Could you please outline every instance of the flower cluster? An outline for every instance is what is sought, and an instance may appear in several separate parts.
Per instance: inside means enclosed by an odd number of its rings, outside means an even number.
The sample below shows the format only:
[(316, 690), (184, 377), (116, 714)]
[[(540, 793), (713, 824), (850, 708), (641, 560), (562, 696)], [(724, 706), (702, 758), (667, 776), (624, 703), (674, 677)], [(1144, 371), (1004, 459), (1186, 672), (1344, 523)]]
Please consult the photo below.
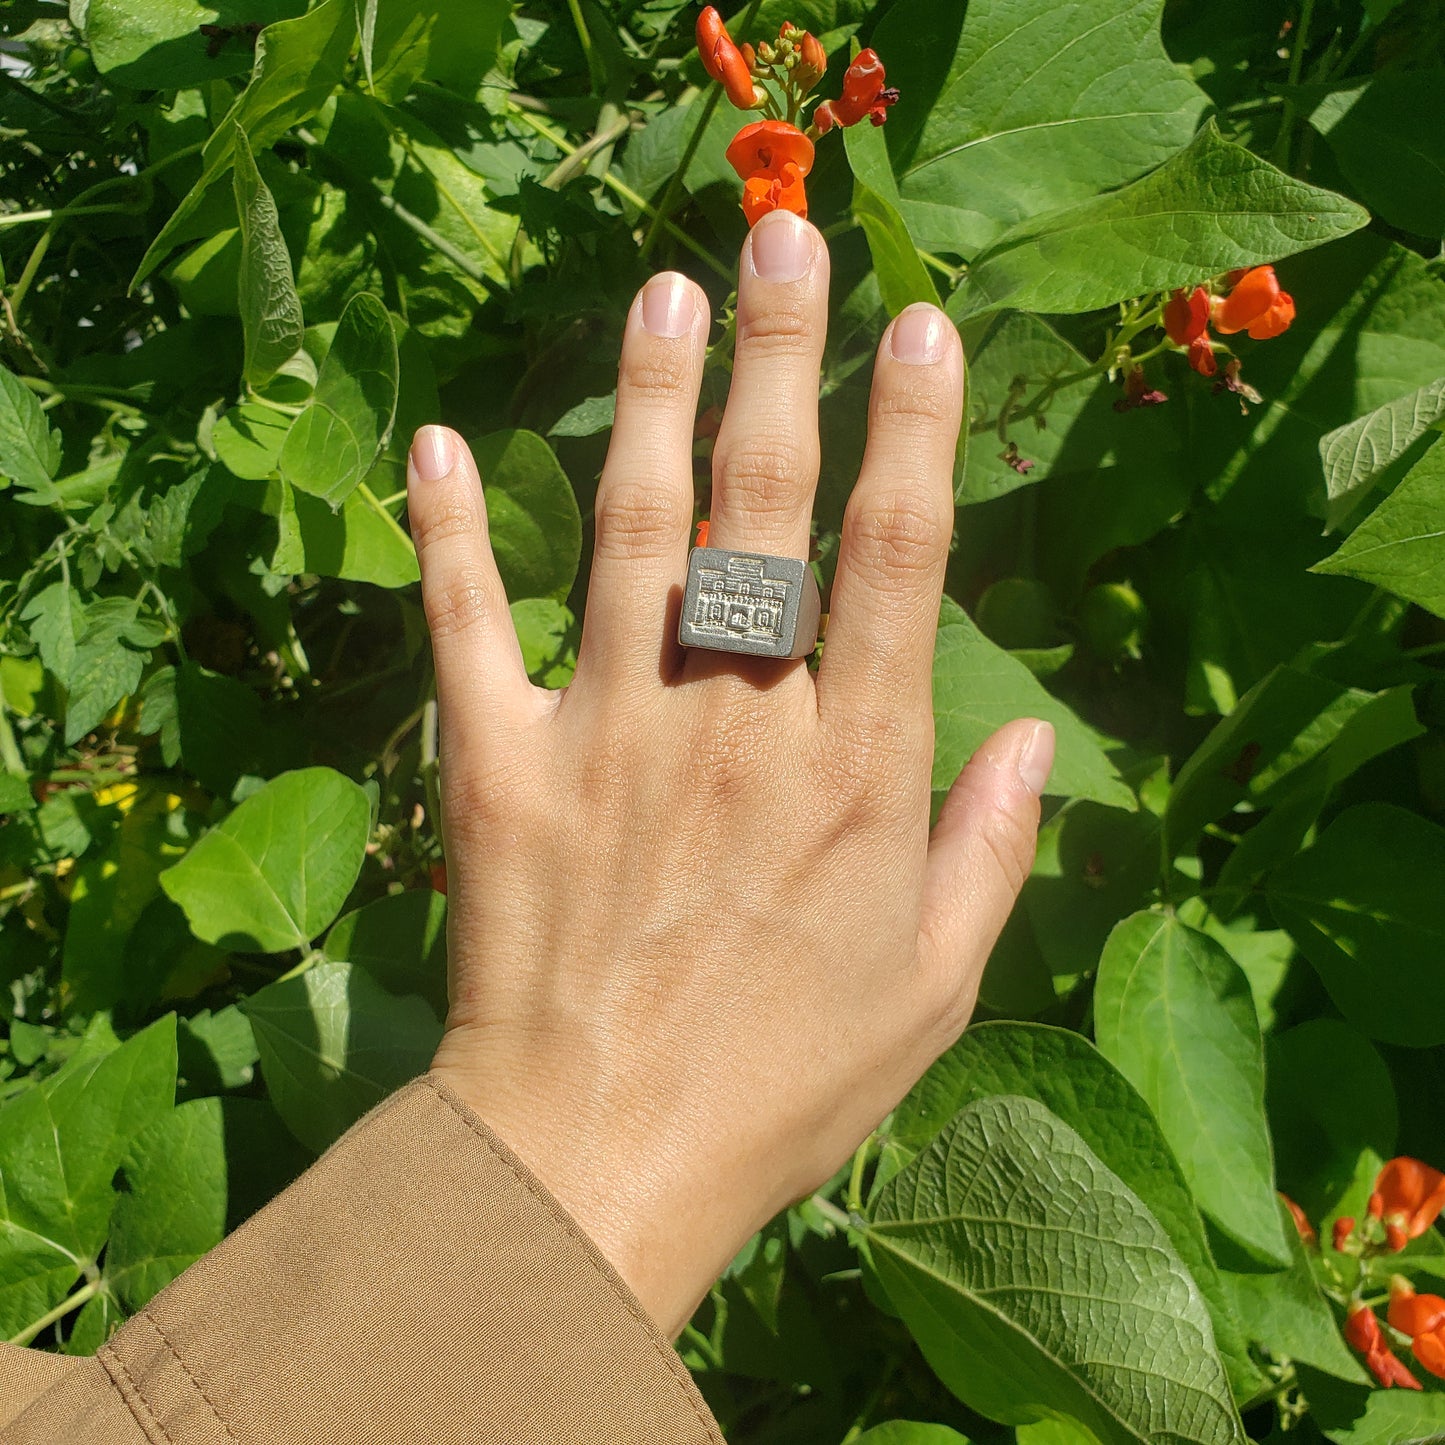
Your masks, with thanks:
[(1202, 284), (1189, 291), (1177, 289), (1162, 310), (1163, 326), (1171, 342), (1186, 349), (1189, 366), (1202, 375), (1213, 378), (1218, 370), (1210, 327), (1223, 336), (1245, 331), (1253, 339), (1269, 339), (1284, 333), (1296, 316), (1292, 296), (1281, 290), (1273, 266), (1266, 265), (1229, 273), (1225, 280), (1230, 288), (1226, 295), (1216, 294)]
[(888, 108), (898, 100), (898, 90), (887, 87), (884, 65), (874, 50), (863, 49), (845, 71), (841, 97), (818, 104), (805, 130), (800, 124), (811, 93), (827, 72), (828, 57), (817, 37), (789, 22), (783, 24), (776, 41), (739, 45), (734, 42), (715, 6), (706, 6), (697, 18), (696, 35), (699, 54), (707, 73), (721, 84), (728, 99), (738, 109), (760, 111), (765, 117), (741, 128), (726, 151), (727, 158), (744, 182), (742, 205), (750, 226), (771, 210), (783, 209), (807, 217), (806, 179), (813, 165), (815, 139), (835, 128), (855, 125), (867, 117), (875, 126), (885, 123)]

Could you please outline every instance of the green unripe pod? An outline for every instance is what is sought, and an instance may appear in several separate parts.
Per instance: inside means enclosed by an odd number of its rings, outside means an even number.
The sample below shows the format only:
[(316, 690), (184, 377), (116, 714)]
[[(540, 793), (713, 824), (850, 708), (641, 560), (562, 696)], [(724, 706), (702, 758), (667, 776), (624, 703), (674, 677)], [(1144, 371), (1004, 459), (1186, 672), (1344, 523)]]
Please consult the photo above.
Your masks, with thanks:
[(975, 614), (976, 623), (990, 639), (1006, 649), (1040, 649), (1050, 647), (1059, 640), (1056, 603), (1050, 590), (1044, 583), (1032, 579), (1006, 578), (990, 586), (980, 598)]
[(1104, 583), (1091, 588), (1080, 601), (1076, 619), (1081, 636), (1095, 656), (1109, 662), (1117, 662), (1126, 657), (1139, 659), (1143, 632), (1148, 622), (1147, 607), (1137, 591), (1126, 583)]

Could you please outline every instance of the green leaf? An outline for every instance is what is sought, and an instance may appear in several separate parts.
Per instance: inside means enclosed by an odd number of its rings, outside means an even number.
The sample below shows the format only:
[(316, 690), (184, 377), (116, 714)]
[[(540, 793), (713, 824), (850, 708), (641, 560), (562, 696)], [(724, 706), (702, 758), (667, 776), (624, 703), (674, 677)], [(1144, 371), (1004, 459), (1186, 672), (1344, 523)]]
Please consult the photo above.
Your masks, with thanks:
[(1334, 1445), (1436, 1445), (1445, 1435), (1445, 1392), (1431, 1388), (1424, 1391), (1354, 1387), (1305, 1369), (1300, 1373), (1310, 1406), (1310, 1416)]
[(1369, 1378), (1356, 1357), (1345, 1344), (1334, 1311), (1320, 1291), (1290, 1215), (1281, 1202), (1279, 1206), (1281, 1224), (1289, 1241), (1291, 1264), (1287, 1271), (1267, 1273), (1238, 1273), (1224, 1270), (1223, 1279), (1233, 1298), (1236, 1312), (1249, 1336), (1276, 1357), (1283, 1356), (1314, 1367), (1352, 1383), (1366, 1384)]
[(370, 805), (363, 789), (329, 768), (310, 768), (283, 774), (252, 794), (195, 845), (181, 861), (160, 875), (163, 889), (185, 912), (193, 933), (202, 940), (237, 951), (274, 952), (305, 947), (336, 917), (360, 871), (370, 826)]
[(38, 398), (16, 374), (0, 366), (0, 484), (8, 481), (47, 503), (56, 499), (52, 480), (60, 463), (61, 453), (59, 434), (52, 431)]
[(259, 1056), (250, 1024), (235, 1005), (229, 1005), (214, 1012), (209, 1009), (179, 1020), (177, 1038), (179, 1071), (187, 1093), (201, 1095), (242, 1088), (251, 1083)]
[(78, 639), (84, 615), (84, 607), (80, 596), (67, 581), (61, 580), (51, 584), (33, 596), (20, 614), (21, 620), (31, 623), (31, 635), (46, 669), (63, 685), (68, 683), (75, 666)]
[(169, 253), (212, 187), (233, 165), (235, 126), (244, 129), (254, 154), (271, 145), (295, 125), (311, 117), (341, 81), (356, 33), (354, 0), (326, 0), (300, 17), (267, 25), (258, 37), (250, 82), (209, 138), (202, 153), (203, 173), (149, 246), (131, 283), (137, 287)]
[(278, 519), (278, 543), (270, 566), (277, 573), (309, 573), (367, 582), (386, 588), (401, 588), (418, 580), (420, 574), (414, 547), (409, 537), (363, 482), (344, 502), (337, 513), (322, 500), (299, 493), (278, 478), (269, 483), (261, 500), (262, 508)]
[(889, 9), (870, 40), (888, 65), (888, 80), (903, 93), (885, 129), (910, 233), (926, 248), (972, 255), (1009, 226), (1046, 209), (1069, 204), (1120, 185), (1161, 162), (1190, 139), (1207, 99), (1170, 61), (1159, 38), (1160, 0), (1087, 0), (1061, 7), (1044, 0), (973, 0), (967, 7), (926, 0), (905, 0)]
[(957, 604), (944, 597), (932, 665), (936, 741), (931, 784), (935, 793), (946, 792), (980, 744), (997, 728), (1020, 716), (1033, 716), (1053, 723), (1057, 736), (1056, 760), (1046, 792), (1052, 796), (1077, 796), (1131, 811), (1136, 805), (1134, 797), (1087, 728), (1068, 707), (1050, 695), (1019, 661), (987, 639)]
[(347, 304), (321, 368), (313, 397), (293, 423), (277, 459), (281, 474), (296, 490), (324, 499), (335, 511), (369, 473), (389, 440), (396, 409), (399, 379), (397, 340), (391, 319), (381, 302), (368, 293), (360, 293)]
[(212, 429), (211, 441), (218, 459), (235, 477), (263, 482), (275, 471), (282, 446), (290, 427), (292, 418), (262, 403), (246, 402), (229, 408)]
[(338, 919), (327, 935), (321, 949), (326, 959), (354, 963), (387, 992), (397, 995), (420, 995), (440, 1019), (447, 1013), (446, 897), (430, 889), (417, 889), (380, 898)]
[[(1338, 781), (1368, 758), (1423, 732), (1415, 721), (1408, 688), (1376, 694), (1290, 667), (1279, 667), (1249, 691), (1182, 765), (1171, 789), (1165, 817), (1166, 840), (1172, 856), (1193, 845), (1201, 829), (1245, 803), (1266, 810), (1292, 793), (1300, 770), (1323, 759), (1325, 788)], [(1389, 722), (1385, 727), (1366, 727), (1371, 720)]]
[(1440, 617), (1445, 617), (1445, 497), (1445, 444), (1435, 443), (1416, 464), (1397, 488), (1354, 530), (1336, 552), (1316, 564), (1312, 571), (1353, 576), (1415, 603)]
[(484, 436), (471, 444), (485, 492), (490, 540), (509, 600), (539, 597), (565, 599), (575, 579), (581, 555), (581, 518), (573, 488), (545, 439), (527, 430), (507, 430)]
[(147, 682), (142, 695), (141, 730), (160, 733), (162, 758), (170, 768), (183, 761), (186, 770), (214, 795), (228, 798), (240, 776), (267, 776), (280, 750), (270, 731), (261, 699), (253, 689), (231, 677), (209, 671), (190, 659), (177, 667), (158, 670)]
[(145, 634), (139, 633), (138, 603), (132, 598), (114, 597), (97, 600), (85, 608), (83, 629), (66, 682), (69, 694), (65, 714), (65, 742), (72, 745), (101, 722), (108, 712), (137, 688), (149, 650), (135, 645), (132, 640)]
[(1319, 445), (1329, 501), (1327, 520), (1329, 529), (1337, 528), (1380, 481), (1387, 468), (1445, 416), (1445, 377), (1441, 377), (1322, 436)]
[(247, 385), (262, 388), (301, 347), (305, 331), (300, 300), (297, 296), (289, 251), (281, 231), (276, 203), (259, 172), (245, 130), (235, 124), (233, 185), (240, 224), (242, 249), (238, 277), (238, 307), (243, 327), (245, 351), (243, 374)]
[(852, 204), (854, 219), (864, 231), (883, 301), (892, 316), (917, 301), (940, 305), (937, 289), (912, 239), (898, 208), (900, 199), (881, 129), (870, 125), (850, 127), (843, 132), (846, 152), (856, 180)]
[(1364, 201), (1391, 225), (1423, 237), (1438, 238), (1445, 234), (1445, 69), (1391, 69), (1353, 88), (1328, 95), (1310, 115), (1311, 124), (1326, 137), (1342, 171)]
[(1173, 1150), (1201, 1210), (1223, 1232), (1263, 1263), (1285, 1268), (1291, 1257), (1275, 1199), (1272, 1149), (1264, 1113), (1264, 1051), (1249, 983), (1239, 965), (1210, 937), (1162, 914), (1139, 913), (1117, 925), (1099, 962), (1094, 998), (1095, 1028), (1099, 1048), (1125, 1075), (1149, 1104)]
[(870, 1429), (855, 1438), (851, 1445), (969, 1445), (966, 1437), (943, 1425), (898, 1420), (886, 1422)]
[[(253, 67), (252, 41), (242, 28), (250, 23), (266, 26), (303, 12), (305, 0), (216, 0), (212, 3), (199, 3), (195, 0), (147, 0), (143, 5), (130, 0), (90, 0), (86, 8), (85, 33), (95, 67), (117, 84), (140, 90), (178, 90), (244, 73)], [(199, 28), (205, 24), (235, 32), (214, 50)]]
[(1399, 1123), (1395, 1086), (1385, 1062), (1369, 1042), (1351, 1026), (1333, 1018), (1313, 1018), (1269, 1039), (1267, 1101), (1280, 1185), (1313, 1219), (1322, 1219), (1348, 1187), (1366, 1150), (1383, 1159), (1395, 1154)]
[(991, 1022), (973, 1026), (929, 1070), (898, 1107), (885, 1141), (878, 1182), (884, 1182), (931, 1142), (960, 1109), (991, 1096), (1016, 1095), (1035, 1100), (1072, 1129), (1158, 1220), (1207, 1302), (1236, 1395), (1251, 1394), (1259, 1382), (1211, 1254), (1200, 1217), (1179, 1166), (1148, 1106), (1130, 1082), (1080, 1034), (1046, 1025)]
[(470, 97), (494, 61), (503, 26), (510, 8), (507, 0), (423, 0), (419, 3), (403, 3), (399, 0), (370, 0), (366, 12), (374, 17), (374, 36), (368, 74), (374, 91), (382, 100), (400, 101), (418, 78), (433, 79)]
[(310, 1149), (319, 1153), (386, 1095), (426, 1070), (441, 1038), (442, 1026), (424, 999), (389, 994), (362, 969), (347, 962), (321, 961), (299, 976), (268, 985), (244, 1001), (242, 1007), (254, 1028), (269, 1094), (278, 1112), (297, 1138)]
[(1270, 908), (1318, 973), (1342, 1015), (1373, 1040), (1410, 1047), (1431, 1047), (1445, 1042), (1445, 973), (1439, 968), (1445, 928), (1436, 900), (1440, 878), (1445, 877), (1445, 830), (1404, 808), (1382, 803), (1364, 803), (1337, 815), (1315, 844), (1276, 872), (1269, 887)]
[(1069, 313), (1093, 310), (1151, 292), (1194, 284), (1215, 273), (1274, 261), (1357, 230), (1368, 222), (1368, 212), (1347, 199), (1295, 180), (1245, 149), (1225, 140), (1211, 121), (1188, 147), (1149, 175), (1119, 190), (1025, 222), (1004, 234), (974, 263), (959, 294), (963, 318), (1006, 306), (1022, 310)]
[(1014, 1426), (1059, 1415), (1080, 1422), (1104, 1445), (1136, 1445), (1155, 1440), (1242, 1445), (1245, 1435), (1235, 1413), (1204, 1302), (1164, 1231), (1134, 1194), (1102, 1163), (1075, 1132), (1032, 1099), (1004, 1096), (977, 1101), (962, 1110), (931, 1145), (884, 1187), (871, 1211), (866, 1237), (869, 1255), (891, 1299), (937, 1374), (971, 1409)]
[(0, 1334), (9, 1339), (54, 1306), (96, 1258), (105, 1241), (115, 1195), (111, 1181), (135, 1134), (173, 1107), (176, 1077), (175, 1024), (169, 1014), (116, 1049), (112, 1038), (85, 1044), (60, 1072), (0, 1106)]
[(594, 436), (611, 430), (615, 418), (616, 396), (615, 391), (605, 395), (586, 398), (569, 409), (549, 429), (547, 434), (551, 437), (578, 438)]
[(525, 598), (511, 604), (510, 610), (528, 676), (539, 685), (553, 689), (566, 686), (575, 672), (578, 636), (575, 617), (565, 605), (552, 598)]

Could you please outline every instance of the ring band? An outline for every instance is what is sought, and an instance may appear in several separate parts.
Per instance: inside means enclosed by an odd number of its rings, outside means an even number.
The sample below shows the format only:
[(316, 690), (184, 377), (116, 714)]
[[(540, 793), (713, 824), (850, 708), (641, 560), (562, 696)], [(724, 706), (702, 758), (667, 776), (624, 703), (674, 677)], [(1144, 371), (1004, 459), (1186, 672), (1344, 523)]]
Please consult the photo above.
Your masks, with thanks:
[(690, 553), (678, 634), (679, 644), (688, 647), (784, 659), (810, 656), (817, 645), (821, 600), (811, 566), (799, 559), (697, 546)]

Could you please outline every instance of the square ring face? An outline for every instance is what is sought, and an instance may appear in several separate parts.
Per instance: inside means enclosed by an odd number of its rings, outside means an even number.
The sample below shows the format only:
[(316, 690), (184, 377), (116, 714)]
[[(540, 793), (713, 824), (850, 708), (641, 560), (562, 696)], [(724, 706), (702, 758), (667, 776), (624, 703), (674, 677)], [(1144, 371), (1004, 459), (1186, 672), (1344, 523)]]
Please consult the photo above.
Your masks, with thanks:
[(816, 646), (819, 618), (819, 599), (816, 581), (807, 563), (796, 559), (702, 547), (691, 551), (678, 635), (681, 645), (764, 657), (789, 658), (809, 656)]

